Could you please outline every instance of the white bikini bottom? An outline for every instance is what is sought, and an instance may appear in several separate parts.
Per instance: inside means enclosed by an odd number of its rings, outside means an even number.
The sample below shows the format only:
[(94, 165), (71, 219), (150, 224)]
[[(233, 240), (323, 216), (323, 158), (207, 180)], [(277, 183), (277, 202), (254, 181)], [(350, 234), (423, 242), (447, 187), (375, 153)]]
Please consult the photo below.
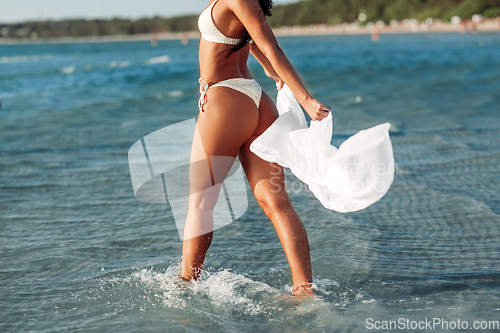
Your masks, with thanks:
[(207, 97), (206, 95), (209, 89), (217, 86), (222, 87), (227, 87), (233, 89), (242, 93), (246, 95), (251, 98), (255, 103), (258, 109), (262, 94), (262, 90), (260, 85), (253, 79), (237, 78), (228, 79), (209, 86), (202, 77), (199, 79), (200, 87), (200, 93), (201, 95), (198, 103), (200, 112), (204, 112), (203, 106), (207, 101)]

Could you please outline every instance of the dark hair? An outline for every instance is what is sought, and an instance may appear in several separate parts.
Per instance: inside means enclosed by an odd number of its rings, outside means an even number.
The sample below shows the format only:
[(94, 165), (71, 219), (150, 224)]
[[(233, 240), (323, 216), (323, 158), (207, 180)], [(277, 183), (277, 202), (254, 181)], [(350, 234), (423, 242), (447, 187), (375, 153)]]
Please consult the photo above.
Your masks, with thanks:
[[(240, 50), (248, 44), (251, 40), (251, 38), (249, 34), (246, 29), (244, 29), (241, 37), (239, 42), (234, 47), (230, 49), (227, 57), (228, 57), (235, 52), (239, 51)], [(272, 16), (271, 9), (272, 8), (274, 4), (272, 0), (259, 0), (260, 7), (265, 16)]]

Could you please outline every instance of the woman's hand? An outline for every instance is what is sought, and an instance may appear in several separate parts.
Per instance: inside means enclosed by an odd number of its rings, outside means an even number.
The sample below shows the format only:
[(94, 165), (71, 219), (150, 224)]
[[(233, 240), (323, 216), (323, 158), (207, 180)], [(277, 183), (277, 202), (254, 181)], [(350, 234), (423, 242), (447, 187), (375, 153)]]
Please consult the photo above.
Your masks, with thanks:
[(276, 86), (278, 91), (281, 90), (284, 85), (284, 81), (281, 78), (277, 77), (279, 78), (274, 80), (276, 80)]
[(312, 120), (317, 121), (319, 121), (327, 117), (330, 111), (330, 107), (324, 105), (320, 103), (320, 102), (313, 98), (309, 97), (304, 101), (300, 103), (307, 113), (308, 113)]

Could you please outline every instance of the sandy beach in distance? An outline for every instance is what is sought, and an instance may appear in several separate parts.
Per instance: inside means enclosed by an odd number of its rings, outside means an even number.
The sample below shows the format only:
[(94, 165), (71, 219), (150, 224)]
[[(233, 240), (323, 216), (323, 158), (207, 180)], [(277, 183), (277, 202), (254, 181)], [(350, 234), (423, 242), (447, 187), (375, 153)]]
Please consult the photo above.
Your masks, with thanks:
[(361, 26), (355, 23), (350, 24), (346, 23), (331, 26), (323, 25), (313, 25), (305, 27), (301, 26), (289, 27), (283, 27), (274, 29), (276, 35), (280, 36), (285, 35), (310, 35), (333, 34), (371, 34), (377, 30), (380, 34), (395, 33), (417, 33), (440, 32), (458, 32), (462, 33), (493, 32), (500, 31), (500, 20), (488, 19), (480, 22), (464, 21), (460, 23), (456, 24), (442, 22), (438, 20), (433, 20), (426, 23), (415, 20), (407, 20), (400, 22), (394, 22), (388, 25), (380, 21), (373, 24), (368, 23), (367, 25)]
[[(480, 22), (465, 21), (455, 24), (442, 22), (438, 20), (430, 22), (419, 22), (416, 20), (406, 20), (388, 25), (381, 22), (361, 26), (356, 23), (345, 23), (331, 26), (327, 25), (296, 26), (290, 27), (286, 26), (274, 29), (276, 36), (324, 35), (363, 34), (385, 34), (408, 33), (471, 33), (494, 32), (500, 32), (500, 19), (487, 19)], [(137, 34), (133, 35), (115, 35), (105, 36), (71, 37), (26, 39), (0, 38), (0, 44), (50, 43), (65, 43), (108, 42), (133, 41), (143, 41), (152, 39), (152, 34)], [(156, 40), (197, 39), (200, 35), (198, 31), (178, 33), (160, 33), (156, 34)]]

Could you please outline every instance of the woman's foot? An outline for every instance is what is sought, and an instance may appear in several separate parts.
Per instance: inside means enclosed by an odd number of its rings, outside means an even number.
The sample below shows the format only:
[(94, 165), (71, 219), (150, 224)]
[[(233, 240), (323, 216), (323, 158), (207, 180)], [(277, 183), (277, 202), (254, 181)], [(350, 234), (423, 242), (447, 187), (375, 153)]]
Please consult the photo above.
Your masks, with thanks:
[(314, 292), (313, 285), (314, 284), (306, 282), (294, 287), (292, 293), (295, 296), (309, 296), (314, 295)]

